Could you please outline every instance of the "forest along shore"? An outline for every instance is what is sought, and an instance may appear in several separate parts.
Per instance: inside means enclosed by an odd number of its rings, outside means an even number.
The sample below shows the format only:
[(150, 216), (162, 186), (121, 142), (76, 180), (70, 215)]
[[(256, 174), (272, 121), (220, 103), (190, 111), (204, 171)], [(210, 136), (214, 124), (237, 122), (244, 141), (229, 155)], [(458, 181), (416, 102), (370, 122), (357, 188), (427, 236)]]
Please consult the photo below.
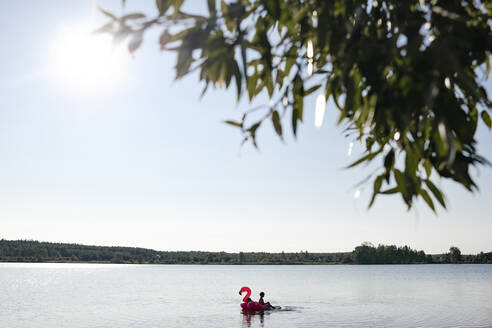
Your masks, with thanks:
[(418, 251), (406, 246), (398, 247), (394, 245), (381, 245), (375, 246), (369, 243), (364, 243), (350, 252), (324, 253), (310, 253), (306, 251), (273, 253), (261, 252), (242, 252), (236, 253), (196, 251), (158, 251), (150, 249), (126, 247), (92, 246), (76, 244), (42, 242), (30, 240), (2, 240), (0, 242), (0, 262), (45, 262), (68, 263), (111, 263), (134, 264), (216, 264), (235, 265), (240, 264), (268, 265), (359, 264), (407, 264), (488, 263), (492, 264), (492, 252), (483, 252), (473, 255), (463, 255), (458, 247), (451, 247), (447, 253), (439, 254), (427, 254), (423, 251)]

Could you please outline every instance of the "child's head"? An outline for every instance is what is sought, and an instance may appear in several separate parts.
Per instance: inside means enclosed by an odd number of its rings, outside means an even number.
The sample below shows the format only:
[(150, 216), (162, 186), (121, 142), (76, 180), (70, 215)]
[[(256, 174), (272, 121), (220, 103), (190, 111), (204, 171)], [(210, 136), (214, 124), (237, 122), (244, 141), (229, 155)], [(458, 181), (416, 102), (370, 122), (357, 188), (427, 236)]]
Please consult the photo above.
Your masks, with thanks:
[(264, 297), (265, 293), (264, 292), (260, 292), (260, 297)]
[(249, 298), (245, 301), (248, 302), (252, 302), (252, 300), (253, 299)]

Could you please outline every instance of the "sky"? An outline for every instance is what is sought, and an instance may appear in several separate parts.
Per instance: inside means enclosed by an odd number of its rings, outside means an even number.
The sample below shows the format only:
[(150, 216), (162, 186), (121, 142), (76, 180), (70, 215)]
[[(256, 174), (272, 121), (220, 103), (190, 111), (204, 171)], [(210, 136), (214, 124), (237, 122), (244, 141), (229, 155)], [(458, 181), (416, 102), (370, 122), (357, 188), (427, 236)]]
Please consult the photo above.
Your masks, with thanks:
[[(222, 123), (227, 119), (238, 119), (242, 112), (254, 105), (244, 100), (237, 104), (234, 90), (213, 90), (200, 100), (202, 86), (195, 75), (174, 82), (174, 55), (158, 51), (158, 29), (148, 34), (141, 49), (131, 56), (122, 47), (100, 53), (108, 57), (89, 67), (81, 55), (86, 47), (107, 47), (109, 40), (78, 42), (77, 35), (83, 28), (96, 27), (105, 22), (105, 18), (94, 10), (94, 0), (22, 1), (0, 2), (0, 38), (2, 45), (0, 56), (0, 238), (143, 247), (161, 250), (256, 251), (297, 251), (322, 252), (349, 251), (363, 242), (405, 245), (431, 253), (445, 252), (452, 246), (459, 246), (464, 254), (492, 250), (492, 168), (471, 169), (481, 191), (472, 194), (460, 186), (444, 181), (440, 182), (448, 200), (448, 210), (439, 209), (437, 216), (421, 201), (409, 212), (398, 196), (379, 197), (372, 209), (366, 210), (372, 186), (361, 189), (361, 197), (355, 198), (356, 184), (370, 172), (368, 168), (342, 169), (361, 153), (362, 149), (355, 143), (351, 157), (348, 150), (351, 139), (345, 138), (336, 123), (337, 110), (328, 103), (324, 124), (318, 129), (314, 127), (315, 95), (305, 101), (305, 119), (296, 141), (289, 135), (284, 142), (278, 140), (270, 124), (265, 124), (259, 131), (259, 151), (248, 145), (240, 148), (240, 132)], [(477, 136), (480, 153), (492, 161), (492, 134), (481, 124)], [(127, 13), (136, 7), (147, 13), (155, 12), (153, 1), (127, 0)], [(100, 1), (95, 2), (117, 13), (122, 13), (120, 1)], [(486, 83), (488, 93), (492, 93), (492, 81)], [(267, 103), (267, 99), (258, 99), (258, 104)]]

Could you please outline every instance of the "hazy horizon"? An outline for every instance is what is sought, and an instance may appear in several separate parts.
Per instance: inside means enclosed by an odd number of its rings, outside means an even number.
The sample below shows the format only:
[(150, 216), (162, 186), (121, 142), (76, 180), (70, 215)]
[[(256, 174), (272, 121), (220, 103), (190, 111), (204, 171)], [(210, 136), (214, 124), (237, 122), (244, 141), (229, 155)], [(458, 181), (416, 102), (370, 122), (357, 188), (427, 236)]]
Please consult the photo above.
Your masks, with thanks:
[[(447, 252), (450, 246), (458, 246), (464, 254), (492, 251), (492, 170), (489, 166), (471, 170), (481, 191), (472, 194), (457, 184), (443, 181), (441, 185), (448, 199), (448, 211), (439, 208), (437, 216), (421, 201), (410, 212), (398, 196), (379, 197), (371, 211), (367, 207), (372, 188), (371, 184), (360, 190), (360, 197), (355, 198), (355, 185), (370, 173), (371, 167), (343, 170), (345, 166), (359, 157), (361, 149), (355, 141), (350, 157), (347, 152), (353, 139), (344, 138), (340, 127), (335, 125), (338, 113), (332, 104), (328, 104), (324, 125), (319, 130), (314, 127), (315, 94), (305, 102), (305, 118), (296, 141), (289, 133), (284, 144), (278, 139), (269, 123), (259, 129), (259, 152), (249, 145), (240, 148), (241, 134), (221, 121), (228, 119), (237, 119), (243, 111), (260, 103), (268, 103), (265, 98), (250, 105), (245, 98), (237, 105), (235, 91), (216, 90), (199, 99), (202, 87), (195, 75), (173, 83), (175, 58), (173, 54), (158, 52), (158, 29), (148, 34), (141, 49), (131, 56), (124, 45), (109, 53), (106, 62), (85, 62), (90, 56), (77, 57), (81, 44), (69, 37), (99, 26), (107, 20), (94, 10), (94, 1), (1, 2), (0, 37), (4, 46), (0, 59), (0, 238), (149, 248), (163, 251), (173, 250), (297, 252), (328, 252), (349, 251), (362, 243), (406, 245), (433, 254)], [(492, 133), (481, 122), (477, 135), (479, 152), (492, 161)], [(131, 12), (135, 5), (149, 13), (155, 12), (154, 1), (136, 2), (128, 1), (126, 11)], [(96, 3), (120, 14), (120, 1), (101, 0)], [(488, 94), (492, 94), (492, 81), (486, 83)]]

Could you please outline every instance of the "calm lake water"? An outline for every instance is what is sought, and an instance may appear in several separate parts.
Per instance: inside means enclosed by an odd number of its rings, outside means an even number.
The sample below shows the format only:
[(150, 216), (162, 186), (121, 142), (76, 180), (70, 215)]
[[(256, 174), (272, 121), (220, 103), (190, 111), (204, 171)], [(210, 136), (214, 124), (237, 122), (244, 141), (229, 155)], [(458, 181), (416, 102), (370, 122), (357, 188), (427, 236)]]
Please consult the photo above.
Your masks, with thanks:
[[(59, 264), (21, 264), (5, 263), (0, 265), (0, 326), (5, 328), (92, 327), (167, 327), (406, 327), (492, 327), (492, 265), (411, 265), (389, 266), (229, 266)], [(267, 293), (265, 299), (288, 310), (249, 315), (241, 313), (239, 290), (242, 286), (252, 287), (254, 300), (260, 291)]]

